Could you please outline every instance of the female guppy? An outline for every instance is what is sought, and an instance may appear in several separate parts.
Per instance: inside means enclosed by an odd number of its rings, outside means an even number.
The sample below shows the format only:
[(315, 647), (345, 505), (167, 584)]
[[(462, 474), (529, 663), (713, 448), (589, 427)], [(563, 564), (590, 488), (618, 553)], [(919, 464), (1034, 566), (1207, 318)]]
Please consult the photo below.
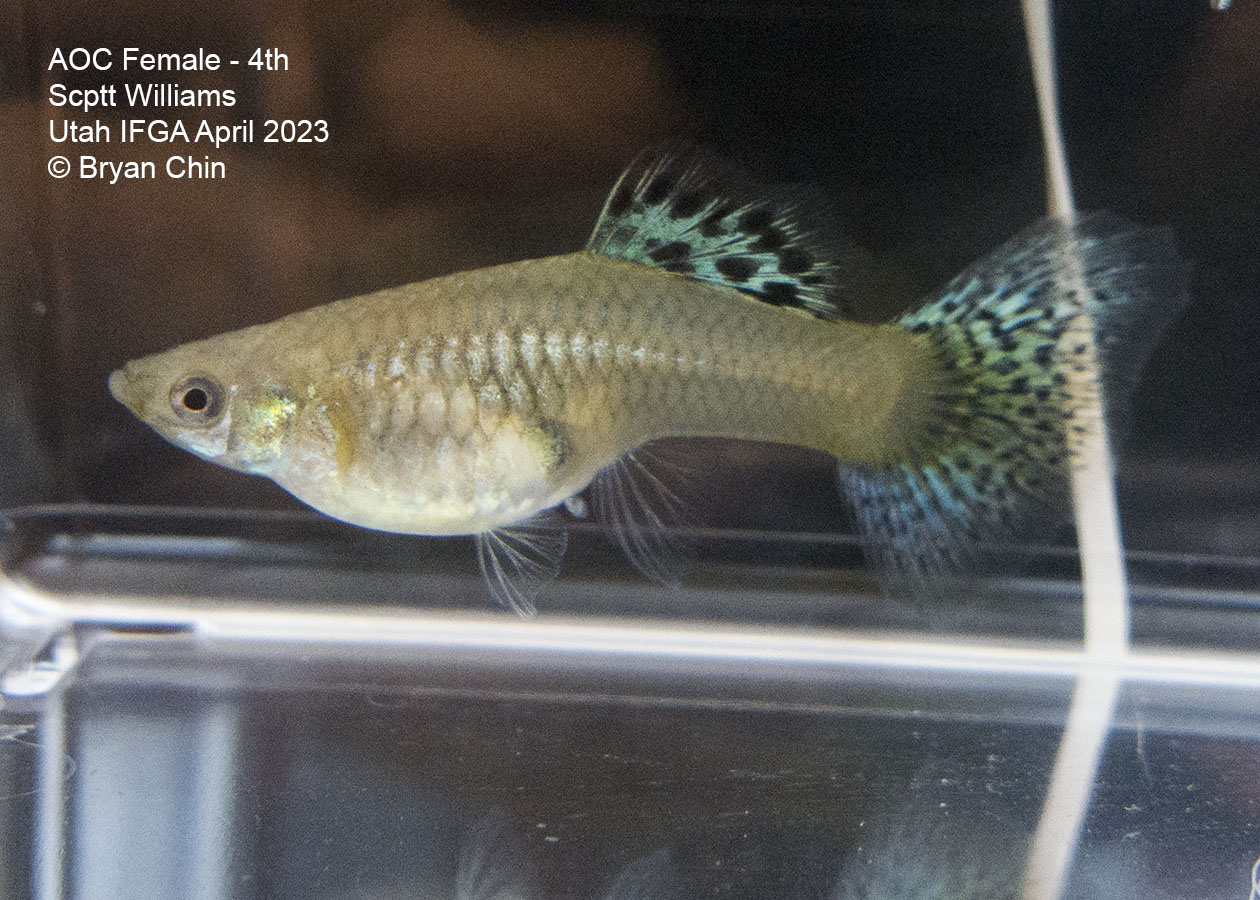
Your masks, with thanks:
[(873, 561), (886, 580), (914, 591), (940, 573), (966, 568), (981, 546), (1036, 510), (1058, 505), (1075, 434), (1091, 427), (1080, 414), (1100, 380), (1070, 377), (1094, 339), (1109, 386), (1136, 372), (1150, 343), (1184, 301), (1186, 283), (1167, 233), (1136, 230), (1101, 216), (1069, 224), (1046, 219), (958, 277), (938, 296), (891, 325), (839, 321), (849, 261), (800, 191), (762, 191), (711, 157), (689, 151), (645, 153), (621, 176), (584, 252), (460, 273), (342, 301), (133, 361), (109, 377), (111, 393), (168, 440), (222, 466), (270, 477), (301, 500), (338, 519), (369, 528), (427, 535), (476, 534), (483, 571), (498, 600), (527, 613), (542, 583), (557, 572), (565, 547), (564, 529), (551, 509), (593, 485), (598, 509), (640, 570), (660, 577), (660, 529), (669, 515), (669, 494), (634, 454), (650, 440), (713, 436), (805, 445), (834, 455)]

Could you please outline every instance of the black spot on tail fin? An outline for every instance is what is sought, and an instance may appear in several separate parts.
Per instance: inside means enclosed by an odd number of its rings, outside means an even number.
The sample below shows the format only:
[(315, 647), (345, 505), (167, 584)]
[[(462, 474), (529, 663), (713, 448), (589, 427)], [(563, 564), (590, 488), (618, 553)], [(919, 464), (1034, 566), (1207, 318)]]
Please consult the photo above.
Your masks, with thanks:
[(589, 251), (732, 287), (767, 303), (801, 309), (826, 320), (840, 317), (847, 305), (846, 299), (861, 291), (866, 265), (863, 252), (841, 242), (837, 225), (808, 191), (798, 186), (762, 187), (724, 161), (708, 153), (685, 147), (644, 151), (625, 171), (612, 191), (587, 247)]
[[(1068, 467), (1080, 439), (1099, 425), (1088, 414), (1100, 396), (1109, 421), (1127, 407), (1130, 392), (1152, 348), (1188, 301), (1188, 267), (1176, 254), (1170, 231), (1137, 228), (1111, 215), (1097, 214), (1070, 224), (1053, 218), (1037, 223), (955, 278), (939, 296), (902, 318), (899, 325), (933, 343), (943, 371), (931, 422), (922, 423), (922, 440), (886, 466), (841, 467), (841, 482), (853, 499), (870, 558), (892, 590), (930, 597), (943, 575), (972, 571), (988, 557), (984, 545), (1007, 539), (1024, 524), (1059, 520), (1067, 508)], [(1092, 334), (1097, 356), (1091, 361), (1088, 345)]]

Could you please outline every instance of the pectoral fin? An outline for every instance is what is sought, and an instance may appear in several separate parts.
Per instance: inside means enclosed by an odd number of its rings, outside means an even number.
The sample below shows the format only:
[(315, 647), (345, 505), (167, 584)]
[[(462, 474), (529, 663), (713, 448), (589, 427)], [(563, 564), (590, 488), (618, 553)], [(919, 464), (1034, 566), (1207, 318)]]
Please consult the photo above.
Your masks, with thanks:
[(532, 617), (536, 612), (535, 602), (539, 594), (558, 574), (567, 546), (567, 530), (544, 514), (513, 526), (480, 533), (476, 536), (480, 567), (493, 596), (503, 605), (512, 609), (523, 617)]

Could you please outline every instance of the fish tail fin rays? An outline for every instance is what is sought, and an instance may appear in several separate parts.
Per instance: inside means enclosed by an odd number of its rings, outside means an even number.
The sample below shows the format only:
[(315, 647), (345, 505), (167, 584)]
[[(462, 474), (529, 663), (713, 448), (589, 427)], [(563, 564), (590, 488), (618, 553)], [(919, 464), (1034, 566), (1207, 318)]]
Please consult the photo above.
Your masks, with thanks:
[(491, 593), (499, 603), (525, 618), (536, 615), (536, 602), (539, 595), (558, 575), (568, 542), (566, 529), (545, 513), (516, 525), (477, 534), (476, 539), (480, 568)]
[(1188, 267), (1177, 255), (1170, 230), (1138, 228), (1108, 214), (1096, 214), (1072, 223), (1050, 218), (1037, 223), (955, 278), (939, 295), (898, 321), (902, 327), (931, 341), (944, 373), (919, 441), (883, 465), (839, 466), (842, 487), (852, 500), (868, 556), (890, 593), (922, 598), (939, 595), (950, 576), (981, 569), (991, 556), (987, 547), (1050, 514), (1060, 518), (1067, 509), (1069, 467), (1080, 442), (1102, 424), (1088, 415), (1098, 398), (1111, 421), (1123, 410), (1150, 351), (1188, 301)]
[(797, 309), (823, 319), (836, 319), (842, 316), (849, 298), (864, 294), (870, 266), (865, 252), (839, 239), (840, 230), (825, 204), (809, 189), (796, 185), (764, 187), (720, 157), (685, 145), (644, 150), (627, 168), (611, 192), (586, 248), (590, 252), (657, 268), (690, 278), (732, 288), (760, 302)]

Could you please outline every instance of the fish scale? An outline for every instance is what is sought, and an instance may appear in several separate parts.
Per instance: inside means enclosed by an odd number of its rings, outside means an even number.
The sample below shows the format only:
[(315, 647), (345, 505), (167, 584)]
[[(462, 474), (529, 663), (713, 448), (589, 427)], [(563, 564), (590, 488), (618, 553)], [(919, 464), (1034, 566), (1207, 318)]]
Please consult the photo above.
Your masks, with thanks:
[[(540, 297), (549, 289), (604, 297), (551, 321), (551, 301), (519, 301), (506, 309), (501, 334), (513, 336), (511, 358), (492, 366), (484, 361), (470, 367), (468, 348), (496, 343), (496, 334), (470, 334), (459, 329), (485, 316), (478, 303), (455, 299), (469, 286), (463, 278), (448, 287), (430, 281), (437, 289), (429, 298), (389, 297), (394, 302), (427, 309), (426, 328), (443, 321), (448, 328), (407, 338), (432, 343), (451, 356), (439, 384), (449, 405), (452, 390), (477, 392), (488, 383), (518, 400), (504, 410), (533, 424), (541, 418), (560, 422), (578, 431), (608, 428), (603, 404), (613, 404), (623, 428), (647, 438), (722, 433), (738, 422), (744, 438), (804, 443), (852, 456), (861, 452), (850, 434), (867, 428), (845, 428), (832, 412), (844, 394), (831, 372), (837, 367), (869, 367), (880, 355), (847, 330), (819, 332), (815, 324), (799, 316), (738, 298), (739, 314), (716, 310), (709, 297), (686, 300), (673, 296), (661, 315), (646, 315), (636, 297), (634, 279), (645, 276), (598, 256), (582, 254), (547, 263), (565, 273), (575, 273), (570, 283), (560, 284), (536, 262), (513, 265), (539, 269), (538, 287), (524, 293)], [(371, 423), (389, 419), (407, 383), (400, 379), (398, 391), (381, 386), (398, 336), (392, 335), (361, 363), (346, 367), (352, 389), (367, 393), (359, 405), (360, 431), (370, 430)], [(888, 327), (867, 327), (880, 341), (898, 341), (905, 351), (916, 351), (915, 341)], [(595, 341), (626, 349), (595, 364), (587, 348)], [(664, 293), (689, 293), (693, 285), (649, 271), (645, 274), (663, 281)], [(810, 407), (815, 415), (775, 412), (776, 407)], [(495, 294), (497, 278), (489, 277), (475, 292)], [(515, 271), (503, 273), (519, 290), (523, 274)], [(510, 389), (514, 383), (526, 386), (525, 394)], [(783, 348), (767, 356), (766, 344)], [(375, 373), (370, 380), (363, 373), (369, 364)], [(368, 340), (359, 331), (353, 339)]]

